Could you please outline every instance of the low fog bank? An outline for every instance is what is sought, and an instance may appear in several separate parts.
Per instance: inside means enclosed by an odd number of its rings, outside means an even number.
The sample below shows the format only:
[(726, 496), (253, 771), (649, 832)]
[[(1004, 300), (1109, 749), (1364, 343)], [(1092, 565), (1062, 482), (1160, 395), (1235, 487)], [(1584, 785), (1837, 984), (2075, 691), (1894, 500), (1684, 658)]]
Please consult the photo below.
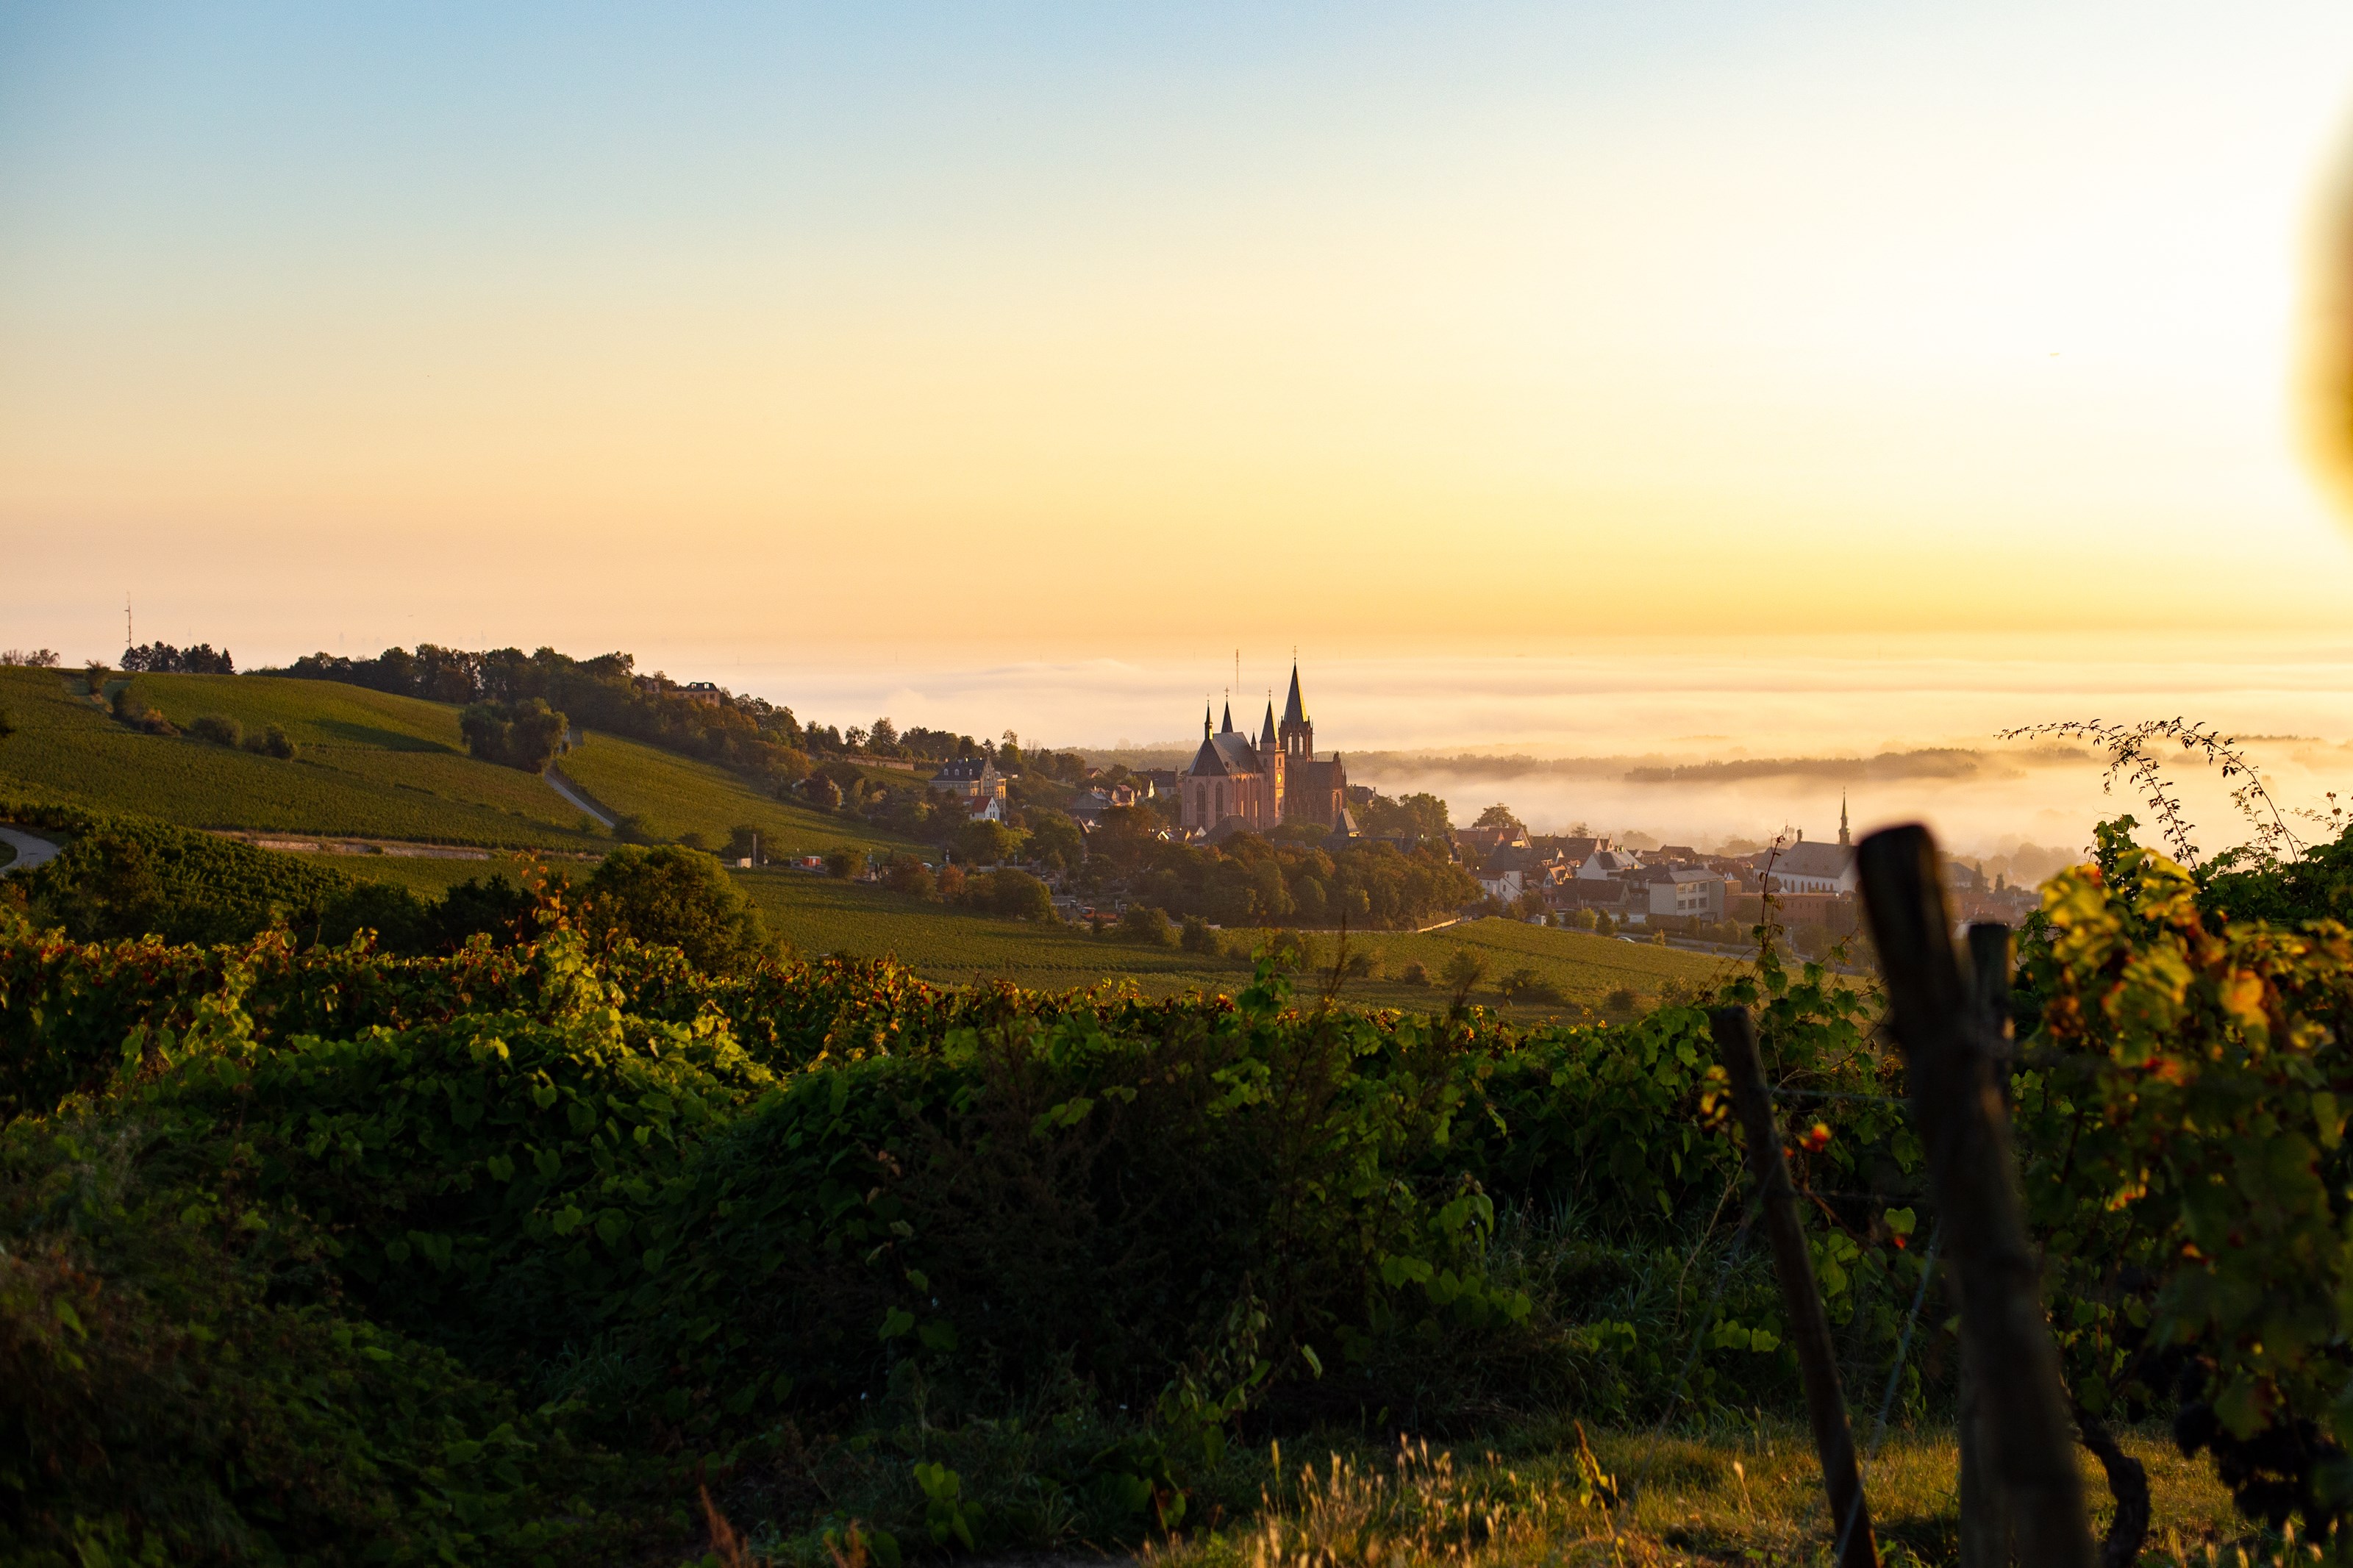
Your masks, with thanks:
[[(1729, 758), (1667, 752), (1546, 758), (1522, 754), (1369, 752), (1345, 753), (1352, 782), (1394, 795), (1428, 791), (1445, 800), (1456, 823), (1469, 823), (1487, 805), (1503, 803), (1536, 832), (1591, 831), (1609, 834), (1639, 847), (1675, 842), (1711, 851), (1743, 853), (1785, 835), (1835, 838), (1842, 797), (1855, 834), (1902, 821), (1926, 821), (1950, 850), (2012, 879), (2037, 880), (2084, 854), (2095, 822), (2129, 814), (2145, 825), (2137, 837), (2155, 845), (2151, 811), (2125, 784), (2104, 792), (2105, 754), (2086, 745), (2042, 742), (1922, 748), (1866, 754)], [(2295, 831), (2306, 840), (2321, 836), (2332, 793), (2353, 803), (2353, 745), (2291, 736), (2240, 740)], [(2219, 772), (2192, 755), (2167, 755), (2165, 770), (2206, 856), (2248, 839), (2252, 829)], [(1136, 767), (1182, 767), (1190, 750), (1155, 747), (1090, 751), (1092, 760)]]

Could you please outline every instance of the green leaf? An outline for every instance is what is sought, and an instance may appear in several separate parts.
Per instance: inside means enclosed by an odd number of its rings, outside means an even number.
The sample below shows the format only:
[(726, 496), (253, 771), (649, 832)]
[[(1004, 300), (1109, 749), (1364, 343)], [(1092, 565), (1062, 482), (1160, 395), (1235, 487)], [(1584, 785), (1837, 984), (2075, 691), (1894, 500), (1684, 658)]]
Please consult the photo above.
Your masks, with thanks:
[(879, 1337), (885, 1342), (905, 1335), (914, 1327), (916, 1320), (912, 1312), (894, 1307), (888, 1311), (880, 1331)]

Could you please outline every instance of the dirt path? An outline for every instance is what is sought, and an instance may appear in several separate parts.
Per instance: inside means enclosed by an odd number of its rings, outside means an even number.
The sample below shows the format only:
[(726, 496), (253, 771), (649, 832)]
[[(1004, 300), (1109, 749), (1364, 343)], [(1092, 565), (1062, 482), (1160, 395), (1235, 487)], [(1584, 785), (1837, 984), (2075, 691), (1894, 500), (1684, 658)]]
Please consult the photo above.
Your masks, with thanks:
[(60, 851), (60, 846), (12, 827), (0, 826), (0, 842), (5, 842), (16, 850), (16, 858), (0, 874), (7, 874), (34, 868), (55, 858)]
[(607, 829), (615, 825), (616, 818), (592, 800), (555, 767), (550, 766), (542, 776), (559, 795)]

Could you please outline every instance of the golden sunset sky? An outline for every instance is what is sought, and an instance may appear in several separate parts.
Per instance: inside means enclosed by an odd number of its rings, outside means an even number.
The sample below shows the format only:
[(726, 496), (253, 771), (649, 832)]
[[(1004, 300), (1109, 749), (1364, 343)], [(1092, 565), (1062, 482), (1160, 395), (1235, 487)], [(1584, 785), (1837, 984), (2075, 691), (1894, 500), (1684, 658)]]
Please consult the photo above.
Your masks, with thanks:
[(2353, 603), (2353, 552), (2300, 447), (2296, 397), (2307, 242), (2353, 107), (2353, 8), (2340, 4), (1668, 4), (1635, 5), (14, 5), (0, 7), (0, 641), (111, 656), (129, 592), (150, 636), (229, 643), (245, 661), (425, 640), (666, 652), (675, 670), (889, 657), (934, 668), (1111, 657), (1218, 671), (1246, 644), (1261, 676), (1295, 642), (1328, 657), (1563, 654), (1614, 638), (2013, 638), (2054, 630), (2334, 636)]

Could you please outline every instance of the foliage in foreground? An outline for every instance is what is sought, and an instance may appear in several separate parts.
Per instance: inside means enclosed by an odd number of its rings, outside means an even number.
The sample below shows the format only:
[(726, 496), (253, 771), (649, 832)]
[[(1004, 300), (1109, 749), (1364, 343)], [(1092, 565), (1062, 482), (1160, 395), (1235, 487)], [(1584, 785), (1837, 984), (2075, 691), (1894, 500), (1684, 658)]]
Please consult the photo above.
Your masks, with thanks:
[[(1706, 1404), (1788, 1404), (1795, 1386), (1757, 1261), (1732, 1257), (1720, 1224), (1736, 1153), (1698, 1111), (1709, 1085), (1702, 1015), (1676, 1008), (1622, 1027), (1514, 1033), (1478, 1018), (1398, 1018), (1297, 1005), (1273, 967), (1235, 1001), (936, 993), (886, 965), (758, 966), (714, 976), (668, 950), (553, 927), (533, 942), (421, 960), (266, 938), (242, 946), (81, 945), (16, 925), (0, 942), (0, 1050), (13, 1119), (0, 1138), (0, 1337), (16, 1375), (0, 1383), (14, 1453), (0, 1464), (0, 1536), (11, 1551), (199, 1553), (237, 1539), (297, 1562), (451, 1552), (467, 1561), (605, 1560), (691, 1533), (695, 1482), (774, 1539), (840, 1528), (827, 1492), (864, 1497), (867, 1525), (907, 1550), (1140, 1539), (1225, 1486), (1229, 1436), (1347, 1423), (1457, 1430), (1540, 1404), (1635, 1414), (1674, 1394), (1694, 1329), (1711, 1328), (1689, 1391)], [(1828, 1085), (1875, 1071), (1852, 1002), (1777, 974), (1766, 1014), (1788, 1067)], [(1831, 1235), (1822, 1243), (1842, 1322), (1873, 1350), (1889, 1338), (1908, 1259)], [(1856, 1130), (1894, 1159), (1901, 1129)]]
[[(1668, 1006), (1628, 1024), (1516, 1031), (1465, 1009), (1422, 1016), (1365, 1014), (1301, 997), (1271, 957), (1236, 999), (934, 991), (887, 963), (695, 963), (548, 901), (525, 940), (425, 958), (266, 935), (231, 944), (80, 943), (14, 920), (0, 935), (0, 1549), (30, 1562), (109, 1556), (616, 1561), (684, 1551), (699, 1531), (698, 1485), (768, 1548), (816, 1563), (849, 1538), (884, 1562), (902, 1554), (1140, 1541), (1250, 1502), (1240, 1446), (1315, 1433), (1461, 1435), (1543, 1419), (1796, 1410), (1796, 1380), (1771, 1283), (1743, 1225), (1736, 1154), (1700, 1010)], [(2056, 879), (2024, 947), (2015, 1114), (2073, 1394), (2088, 1413), (2168, 1413), (2252, 1510), (2327, 1525), (2345, 1510), (2348, 1426), (2345, 1008), (2353, 995), (2353, 942), (2340, 926), (2234, 921), (2215, 892), (2115, 831), (2096, 864)], [(1933, 1305), (1915, 1325), (1927, 1206), (1897, 1069), (1873, 1041), (1870, 997), (1767, 962), (1731, 991), (1757, 1009), (1851, 1390), (1893, 1385), (1903, 1410), (1942, 1400), (1952, 1347)]]

